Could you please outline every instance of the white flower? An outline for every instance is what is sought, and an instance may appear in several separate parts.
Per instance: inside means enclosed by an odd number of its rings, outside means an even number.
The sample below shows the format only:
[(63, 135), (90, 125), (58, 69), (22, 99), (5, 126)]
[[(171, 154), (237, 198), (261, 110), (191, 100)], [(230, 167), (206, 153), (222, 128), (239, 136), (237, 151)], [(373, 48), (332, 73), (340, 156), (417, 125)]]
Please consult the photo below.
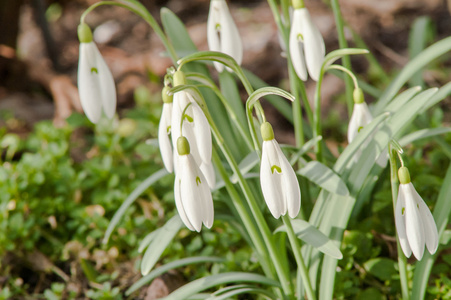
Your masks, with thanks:
[(208, 228), (211, 228), (214, 220), (214, 213), (212, 196), (205, 177), (194, 160), (193, 156), (190, 154), (189, 143), (185, 137), (178, 138), (178, 164), (179, 172), (176, 173), (174, 188), (176, 206), (180, 216), (185, 225), (191, 230), (201, 231), (202, 223)]
[(348, 142), (351, 143), (355, 138), (361, 129), (368, 124), (373, 120), (373, 118), (366, 103), (362, 102), (363, 103), (355, 103), (354, 106), (352, 116), (351, 116), (348, 128), (347, 137), (348, 135)]
[(78, 86), (81, 104), (84, 111), (90, 121), (94, 123), (98, 122), (103, 111), (108, 118), (113, 118), (116, 108), (116, 91), (113, 77), (108, 67), (94, 42), (92, 40), (92, 35), (88, 26), (84, 23), (79, 26), (79, 36), (80, 42), (79, 53)]
[(425, 245), (430, 253), (433, 254), (436, 252), (438, 245), (438, 234), (436, 225), (433, 217), (429, 209), (415, 189), (410, 180), (410, 176), (406, 176), (401, 174), (403, 172), (408, 175), (408, 169), (402, 166), (399, 170), (401, 183), (399, 187), (398, 197), (395, 210), (395, 221), (398, 235), (401, 247), (406, 257), (410, 257), (413, 251), (414, 256), (420, 261), (423, 257)]
[[(191, 152), (197, 164), (200, 166), (202, 162), (206, 164), (211, 163), (212, 151), (212, 143), (210, 126), (202, 110), (189, 93), (185, 91), (180, 91), (174, 95), (172, 118), (172, 123), (171, 127), (172, 131), (172, 137), (173, 147), (176, 147), (177, 138), (182, 135), (186, 136), (191, 146)], [(184, 119), (182, 127), (182, 132), (180, 132), (180, 126), (183, 112), (189, 103), (191, 105), (185, 110)]]
[[(237, 27), (234, 22), (228, 8), (227, 4), (225, 0), (211, 0), (207, 26), (207, 37), (209, 49), (212, 51), (218, 51), (229, 55), (234, 58), (236, 62), (240, 65), (242, 61), (243, 51), (242, 42)], [(218, 72), (223, 72), (224, 66), (220, 63), (215, 62), (214, 65)]]
[(171, 142), (169, 136), (171, 130), (172, 108), (173, 103), (164, 103), (163, 106), (162, 113), (159, 125), (158, 136), (159, 145), (161, 156), (162, 156), (164, 165), (168, 172), (172, 173), (173, 169), (173, 158)]
[(261, 128), (263, 140), (261, 165), (260, 174), (260, 182), (264, 198), (270, 211), (275, 218), (279, 218), (281, 215), (285, 215), (288, 211), (289, 216), (293, 218), (297, 216), (300, 209), (301, 197), (299, 185), (296, 175), (292, 167), (282, 152), (278, 143), (274, 138), (274, 134), (270, 124), (267, 122), (262, 124)]
[(289, 40), (289, 48), (292, 61), (295, 70), (300, 79), (304, 81), (307, 80), (307, 70), (313, 80), (317, 81), (319, 77), (322, 64), (324, 60), (325, 52), (325, 44), (320, 32), (313, 22), (306, 7), (295, 9), (293, 15), (293, 20)]

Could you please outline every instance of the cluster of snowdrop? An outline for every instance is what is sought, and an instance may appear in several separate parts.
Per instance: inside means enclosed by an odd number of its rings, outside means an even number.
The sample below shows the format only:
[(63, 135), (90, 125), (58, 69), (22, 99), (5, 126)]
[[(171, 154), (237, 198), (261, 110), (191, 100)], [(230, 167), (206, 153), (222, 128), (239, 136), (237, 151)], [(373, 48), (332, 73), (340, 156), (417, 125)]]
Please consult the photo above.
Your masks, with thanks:
[[(173, 94), (169, 94), (170, 86), (165, 86), (162, 92), (163, 106), (158, 135), (160, 150), (166, 170), (175, 173), (174, 191), (176, 206), (183, 222), (191, 230), (200, 231), (203, 223), (208, 229), (213, 225), (214, 211), (211, 190), (215, 187), (216, 179), (212, 161), (212, 141), (210, 125), (203, 110), (206, 106), (201, 96), (188, 89), (181, 90)], [(294, 171), (274, 137), (272, 126), (264, 121), (261, 125), (262, 148), (260, 172), (260, 182), (264, 198), (271, 214), (276, 218), (287, 214), (294, 219), (300, 211), (301, 195), (298, 180)], [(112, 75), (93, 40), (89, 26), (82, 22), (78, 29), (80, 44), (80, 54), (78, 74), (78, 86), (82, 107), (91, 122), (97, 123), (103, 114), (109, 118), (113, 118), (116, 107), (116, 92)], [(409, 257), (413, 253), (417, 259), (422, 259), (425, 244), (430, 253), (434, 253), (438, 245), (438, 237), (436, 225), (429, 209), (413, 187), (408, 170), (404, 166), (399, 169), (400, 188), (395, 211), (396, 227), (403, 252)], [(315, 82), (319, 78), (325, 55), (325, 45), (322, 37), (301, 0), (294, 0), (289, 41), (289, 52), (295, 71), (300, 79), (307, 80), (307, 72)], [(211, 0), (207, 26), (209, 49), (227, 54), (240, 64), (243, 56), (242, 42), (225, 0)], [(348, 128), (348, 142), (351, 144), (361, 129), (372, 121), (372, 116), (363, 96), (362, 90), (356, 86), (354, 93), (354, 108)], [(186, 79), (182, 70), (171, 74), (173, 87), (186, 85)], [(218, 72), (232, 71), (216, 61), (214, 65)]]

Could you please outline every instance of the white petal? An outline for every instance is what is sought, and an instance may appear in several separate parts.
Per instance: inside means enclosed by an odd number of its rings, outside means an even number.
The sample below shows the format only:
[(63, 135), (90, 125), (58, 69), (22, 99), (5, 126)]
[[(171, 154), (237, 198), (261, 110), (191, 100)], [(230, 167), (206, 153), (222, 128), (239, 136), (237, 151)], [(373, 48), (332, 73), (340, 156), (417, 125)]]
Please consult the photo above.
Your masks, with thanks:
[(114, 80), (110, 70), (104, 60), (98, 49), (94, 43), (94, 47), (96, 54), (96, 60), (98, 71), (99, 78), (99, 82), (101, 87), (101, 101), (103, 110), (108, 118), (113, 118), (116, 110), (116, 92)]
[[(202, 187), (206, 185), (205, 178), (202, 182), (202, 175), (192, 156), (190, 154), (179, 156), (180, 164), (179, 163), (181, 183), (180, 190), (182, 202), (187, 216), (191, 224), (192, 224), (196, 231), (200, 232), (204, 218), (202, 209), (198, 205), (202, 203)], [(201, 182), (198, 182), (199, 178)]]
[(283, 191), (288, 212), (288, 213), (291, 218), (295, 218), (298, 214), (300, 209), (301, 201), (301, 196), (299, 183), (295, 173), (292, 167), (283, 153), (280, 148), (277, 142), (273, 140), (279, 157), (279, 161), (281, 165), (282, 173), (282, 177)]
[[(221, 43), (218, 31), (217, 30), (217, 25), (221, 26), (220, 13), (221, 7), (225, 4), (224, 1), (212, 0), (210, 3), (210, 7), (208, 19), (207, 24), (207, 39), (209, 47), (209, 50), (221, 52)], [(218, 72), (222, 72), (224, 68), (223, 64), (217, 62), (213, 62), (215, 67)]]
[(192, 106), (192, 110), (194, 122), (194, 132), (196, 139), (197, 146), (202, 162), (207, 163), (211, 162), (212, 150), (212, 144), (211, 131), (210, 126), (202, 110), (197, 103), (193, 102)]
[(302, 32), (304, 40), (305, 61), (306, 61), (308, 71), (311, 78), (316, 81), (318, 80), (320, 73), (325, 54), (325, 46), (323, 38), (321, 34), (316, 26), (313, 22), (307, 9), (306, 8), (302, 8), (297, 10), (299, 10)]
[(179, 176), (176, 175), (174, 185), (174, 194), (176, 206), (180, 217), (186, 227), (193, 231), (195, 230), (194, 228), (188, 219), (184, 209), (183, 204), (181, 200), (180, 187), (180, 180)]
[(410, 182), (409, 184), (400, 184), (400, 192), (404, 194), (406, 206), (405, 211), (406, 219), (406, 228), (407, 238), (409, 242), (410, 247), (415, 257), (420, 261), (424, 253), (425, 243), (423, 224), (419, 211), (416, 200), (414, 199), (414, 195), (415, 191), (413, 186)]
[(412, 251), (409, 245), (407, 238), (405, 218), (405, 201), (403, 191), (402, 193), (401, 188), (400, 186), (398, 193), (398, 197), (395, 210), (395, 223), (397, 231), (400, 244), (403, 251), (406, 257), (410, 257), (412, 253)]
[(348, 128), (348, 142), (351, 143), (355, 138), (361, 129), (372, 121), (372, 116), (366, 103), (364, 102), (362, 103), (356, 103), (355, 102), (353, 111)]
[(418, 205), (419, 205), (419, 209), (420, 215), (422, 219), (424, 228), (425, 240), (428, 251), (432, 254), (436, 252), (438, 245), (438, 236), (437, 227), (434, 219), (428, 207), (422, 199), (420, 195), (414, 189), (414, 196)]
[(96, 63), (96, 45), (92, 42), (90, 43), (80, 43), (79, 52), (78, 83), (78, 87), (81, 105), (86, 115), (91, 122), (96, 123), (98, 122), (101, 116), (102, 106), (101, 100), (102, 95), (101, 90), (101, 86), (99, 81), (98, 66)]
[(304, 52), (303, 48), (304, 43), (299, 40), (299, 36), (303, 34), (303, 30), (301, 20), (300, 21), (301, 14), (300, 10), (295, 10), (293, 14), (293, 20), (289, 40), (289, 46), (290, 54), (293, 66), (298, 76), (301, 80), (306, 81), (307, 79), (307, 71), (305, 63)]
[(173, 148), (176, 149), (177, 145), (176, 145), (178, 137), (182, 136), (181, 135), (180, 128), (181, 123), (182, 113), (187, 104), (189, 104), (189, 100), (187, 96), (186, 92), (182, 91), (174, 94), (173, 101), (172, 118), (171, 122), (171, 126), (172, 138)]
[(262, 157), (260, 171), (260, 181), (263, 194), (266, 203), (269, 209), (273, 216), (277, 219), (282, 215), (286, 215), (287, 209), (286, 204), (283, 198), (282, 185), (282, 176), (276, 170), (273, 174), (271, 169), (273, 165), (280, 166), (277, 157), (277, 153), (272, 143), (264, 140), (262, 148)]
[(164, 103), (163, 105), (162, 114), (160, 120), (158, 133), (158, 137), (160, 152), (166, 169), (171, 173), (173, 170), (173, 159), (172, 146), (169, 137), (168, 127), (172, 126), (171, 125), (172, 109), (172, 103)]
[(216, 181), (216, 177), (215, 172), (213, 166), (213, 165), (211, 162), (207, 164), (206, 163), (202, 163), (200, 166), (200, 169), (205, 177), (210, 188), (210, 189), (214, 189)]
[(220, 11), (221, 15), (221, 47), (222, 52), (229, 55), (234, 58), (238, 65), (241, 65), (243, 54), (243, 48), (241, 39), (239, 33), (238, 29), (233, 19), (227, 6), (226, 2), (221, 0), (224, 4), (224, 8)]
[(201, 189), (201, 201), (202, 199), (201, 205), (198, 209), (202, 211), (203, 215), (203, 222), (206, 227), (210, 229), (213, 224), (214, 218), (214, 212), (212, 196), (211, 192), (207, 184), (205, 184), (206, 179), (205, 179), (201, 173), (201, 171), (199, 175), (202, 183), (199, 185)]

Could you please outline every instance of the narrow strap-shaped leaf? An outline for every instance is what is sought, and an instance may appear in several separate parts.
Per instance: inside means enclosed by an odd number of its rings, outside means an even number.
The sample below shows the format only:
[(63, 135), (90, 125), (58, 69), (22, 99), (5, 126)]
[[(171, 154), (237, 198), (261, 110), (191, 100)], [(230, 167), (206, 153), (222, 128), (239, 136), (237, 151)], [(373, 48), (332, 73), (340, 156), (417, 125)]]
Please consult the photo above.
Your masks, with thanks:
[[(315, 248), (319, 251), (332, 257), (340, 260), (343, 256), (341, 252), (337, 246), (325, 235), (319, 230), (315, 227), (309, 223), (303, 220), (299, 219), (293, 219), (291, 222), (295, 233), (301, 240), (309, 244)], [(286, 232), (286, 225), (282, 225), (275, 230), (275, 233), (280, 232)]]
[(127, 198), (116, 212), (113, 217), (109, 224), (104, 237), (103, 242), (105, 245), (108, 241), (114, 229), (117, 225), (127, 209), (138, 197), (140, 195), (148, 188), (153, 184), (165, 176), (169, 174), (165, 169), (161, 169), (150, 176), (139, 185)]
[(178, 232), (182, 226), (182, 222), (178, 214), (177, 214), (168, 221), (166, 223), (158, 232), (153, 240), (149, 245), (143, 257), (141, 264), (141, 272), (143, 275), (147, 275), (155, 265), (160, 258), (162, 253), (173, 239)]
[(168, 296), (161, 299), (168, 300), (177, 300), (184, 299), (190, 296), (215, 286), (237, 282), (249, 282), (278, 287), (280, 287), (279, 282), (273, 280), (261, 275), (253, 273), (239, 272), (228, 272), (204, 277), (191, 282), (181, 287), (173, 292)]
[(304, 167), (298, 170), (297, 173), (302, 176), (326, 190), (330, 192), (345, 196), (349, 195), (349, 191), (346, 185), (339, 175), (338, 175), (329, 168), (323, 164), (317, 161), (312, 161), (307, 163)]
[(140, 279), (131, 286), (126, 292), (126, 296), (128, 296), (145, 285), (150, 283), (154, 279), (170, 270), (182, 267), (188, 265), (202, 263), (206, 263), (223, 262), (224, 260), (223, 258), (213, 257), (206, 257), (200, 256), (198, 257), (194, 257), (186, 258), (174, 261), (164, 265), (152, 271), (148, 274)]

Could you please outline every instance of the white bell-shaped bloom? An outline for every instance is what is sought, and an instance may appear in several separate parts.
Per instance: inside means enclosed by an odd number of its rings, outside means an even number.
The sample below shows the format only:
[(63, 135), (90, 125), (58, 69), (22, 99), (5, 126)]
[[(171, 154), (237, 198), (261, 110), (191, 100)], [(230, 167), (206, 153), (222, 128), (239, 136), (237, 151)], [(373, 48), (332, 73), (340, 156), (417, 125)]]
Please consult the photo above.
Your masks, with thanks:
[(319, 77), (322, 65), (325, 55), (325, 46), (323, 38), (319, 30), (313, 22), (307, 9), (303, 7), (294, 10), (292, 23), (289, 40), (289, 46), (291, 59), (295, 70), (300, 79), (304, 81), (307, 80), (307, 70), (313, 80), (317, 81)]
[[(241, 39), (236, 25), (231, 15), (225, 0), (211, 0), (209, 14), (207, 24), (207, 37), (209, 49), (212, 51), (218, 51), (229, 55), (234, 58), (236, 62), (240, 65), (242, 61), (243, 53), (243, 48)], [(215, 62), (214, 65), (218, 72), (222, 72), (225, 66), (220, 63)]]
[(438, 245), (438, 234), (436, 225), (433, 217), (429, 209), (410, 181), (410, 176), (406, 167), (399, 168), (399, 178), (401, 183), (399, 187), (398, 197), (395, 210), (395, 221), (399, 240), (402, 249), (406, 257), (410, 257), (412, 253), (419, 261), (423, 257), (425, 245), (430, 253), (433, 254), (436, 252)]
[(116, 110), (116, 91), (113, 77), (108, 67), (94, 42), (92, 40), (92, 35), (88, 26), (84, 23), (79, 26), (78, 32), (80, 41), (79, 54), (78, 83), (79, 94), (82, 107), (89, 120), (94, 123), (98, 122), (103, 111), (108, 118), (112, 118)]
[(274, 138), (274, 134), (270, 124), (267, 122), (262, 124), (261, 128), (263, 140), (260, 174), (260, 182), (264, 198), (270, 211), (275, 218), (279, 218), (281, 215), (285, 215), (288, 210), (288, 215), (292, 218), (296, 217), (299, 213), (301, 201), (300, 187), (294, 170), (281, 150), (279, 145)]
[(158, 135), (158, 139), (161, 156), (162, 156), (164, 165), (168, 172), (172, 173), (174, 164), (172, 147), (171, 142), (169, 135), (171, 133), (172, 117), (172, 109), (173, 105), (172, 100), (172, 96), (168, 95), (167, 92), (169, 88), (165, 87), (162, 92), (163, 100), (163, 105), (162, 112), (159, 125)]
[(206, 179), (202, 172), (199, 168), (190, 152), (188, 140), (184, 137), (178, 138), (178, 164), (179, 172), (176, 173), (174, 188), (176, 207), (183, 222), (190, 230), (200, 232), (203, 223), (207, 228), (211, 228), (214, 220), (214, 213), (212, 196)]
[(373, 118), (366, 103), (362, 102), (363, 103), (355, 103), (354, 106), (352, 115), (349, 123), (347, 135), (348, 137), (348, 142), (351, 143), (355, 138), (361, 129), (368, 124), (373, 120)]

